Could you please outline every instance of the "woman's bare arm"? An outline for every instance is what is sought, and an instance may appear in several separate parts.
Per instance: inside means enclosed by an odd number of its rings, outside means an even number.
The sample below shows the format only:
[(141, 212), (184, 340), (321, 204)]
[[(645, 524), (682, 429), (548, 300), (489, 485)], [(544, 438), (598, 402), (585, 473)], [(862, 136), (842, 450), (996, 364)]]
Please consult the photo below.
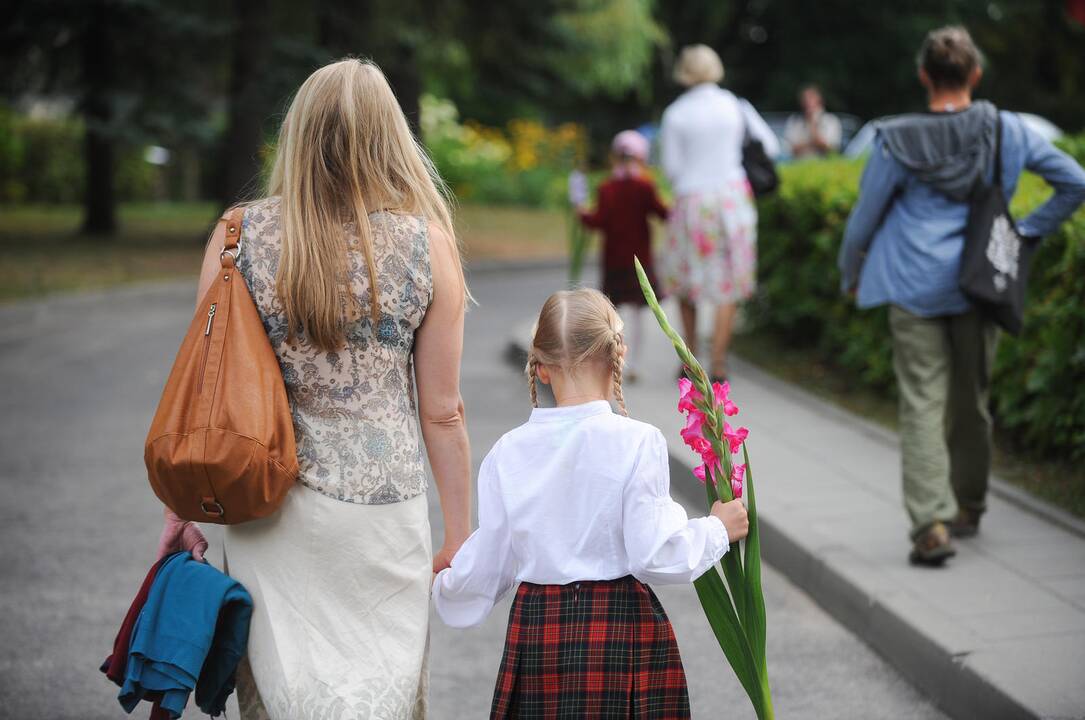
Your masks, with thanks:
[(458, 254), (452, 239), (435, 225), (429, 228), (433, 285), (433, 299), (415, 338), (415, 370), (419, 401), (419, 418), (428, 456), (439, 493), (445, 529), (444, 546), (434, 555), (434, 572), (448, 567), (453, 555), (471, 533), (470, 510), (470, 451), (460, 387), (460, 370), (462, 358), (466, 291), (462, 279)]

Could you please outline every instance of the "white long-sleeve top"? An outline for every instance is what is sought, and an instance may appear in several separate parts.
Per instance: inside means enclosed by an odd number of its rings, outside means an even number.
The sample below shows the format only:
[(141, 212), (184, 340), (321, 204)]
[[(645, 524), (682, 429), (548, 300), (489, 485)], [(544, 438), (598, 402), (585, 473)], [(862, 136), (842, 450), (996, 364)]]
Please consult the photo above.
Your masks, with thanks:
[(676, 99), (663, 113), (660, 134), (662, 166), (677, 196), (714, 191), (737, 179), (746, 179), (742, 164), (742, 147), (746, 126), (753, 138), (760, 140), (767, 154), (774, 158), (779, 152), (779, 143), (775, 134), (750, 104), (714, 84), (706, 83), (692, 87)]
[(683, 507), (670, 498), (667, 447), (661, 432), (653, 426), (614, 413), (606, 400), (571, 406), (533, 410), (528, 422), (502, 436), (483, 461), (478, 478), (478, 527), (455, 556), (450, 567), (437, 574), (432, 588), (436, 608), (444, 623), (461, 628), (481, 623), (496, 603), (517, 581), (546, 584), (615, 579), (631, 574), (645, 583), (688, 583), (700, 576), (722, 557), (729, 547), (725, 526), (714, 516), (689, 519)]

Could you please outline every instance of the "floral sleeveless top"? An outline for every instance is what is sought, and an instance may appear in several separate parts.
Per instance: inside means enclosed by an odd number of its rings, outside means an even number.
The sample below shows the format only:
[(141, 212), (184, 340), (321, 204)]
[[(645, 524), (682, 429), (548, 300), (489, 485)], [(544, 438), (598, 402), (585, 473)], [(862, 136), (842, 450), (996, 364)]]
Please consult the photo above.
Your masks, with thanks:
[(272, 197), (248, 206), (244, 215), (238, 267), (249, 288), (279, 362), (292, 411), (300, 470), (299, 480), (305, 486), (341, 501), (365, 504), (387, 504), (405, 501), (427, 490), (415, 401), (412, 354), (414, 337), (433, 296), (427, 225), (424, 218), (381, 212), (370, 215), (379, 291), (380, 318), (375, 327), (369, 314), (370, 292), (366, 263), (360, 248), (350, 250), (348, 265), (350, 284), (362, 310), (359, 319), (348, 326), (345, 346), (329, 353), (308, 343), (303, 333), (290, 340), (281, 306), (274, 289), (281, 248), (280, 198)]

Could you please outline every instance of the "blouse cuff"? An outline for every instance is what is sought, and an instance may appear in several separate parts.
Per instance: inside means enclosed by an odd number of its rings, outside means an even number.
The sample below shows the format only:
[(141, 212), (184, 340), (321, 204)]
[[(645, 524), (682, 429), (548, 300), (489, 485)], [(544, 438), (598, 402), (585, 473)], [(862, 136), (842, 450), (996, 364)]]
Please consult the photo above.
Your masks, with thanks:
[(708, 535), (707, 540), (710, 551), (713, 558), (713, 564), (721, 559), (729, 549), (730, 543), (726, 529), (722, 521), (717, 516), (709, 514), (707, 518)]

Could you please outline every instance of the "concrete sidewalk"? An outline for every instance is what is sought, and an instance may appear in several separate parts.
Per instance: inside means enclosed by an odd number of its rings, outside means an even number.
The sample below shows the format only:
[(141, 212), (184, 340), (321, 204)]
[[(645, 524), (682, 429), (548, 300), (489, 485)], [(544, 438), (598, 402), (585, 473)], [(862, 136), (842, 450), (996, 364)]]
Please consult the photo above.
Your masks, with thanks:
[[(1072, 530), (1080, 524), (1055, 510), (1038, 515), (1042, 502), (1013, 500), (1014, 492), (993, 494), (980, 537), (958, 543), (958, 555), (943, 569), (914, 568), (907, 563), (908, 525), (901, 501), (898, 446), (894, 435), (736, 359), (732, 363), (732, 396), (741, 409), (739, 423), (750, 428), (749, 447), (759, 503), (764, 558), (887, 659), (930, 698), (955, 718), (1085, 718), (1085, 537)], [(674, 373), (679, 365), (671, 347), (646, 315), (640, 384), (625, 389), (630, 414), (661, 427), (668, 439), (673, 458), (691, 468), (698, 460), (681, 442)], [(693, 477), (673, 477), (673, 491), (703, 496)], [(524, 348), (530, 330), (524, 323), (512, 339), (513, 347)], [(667, 305), (668, 316), (676, 317), (677, 308)]]

